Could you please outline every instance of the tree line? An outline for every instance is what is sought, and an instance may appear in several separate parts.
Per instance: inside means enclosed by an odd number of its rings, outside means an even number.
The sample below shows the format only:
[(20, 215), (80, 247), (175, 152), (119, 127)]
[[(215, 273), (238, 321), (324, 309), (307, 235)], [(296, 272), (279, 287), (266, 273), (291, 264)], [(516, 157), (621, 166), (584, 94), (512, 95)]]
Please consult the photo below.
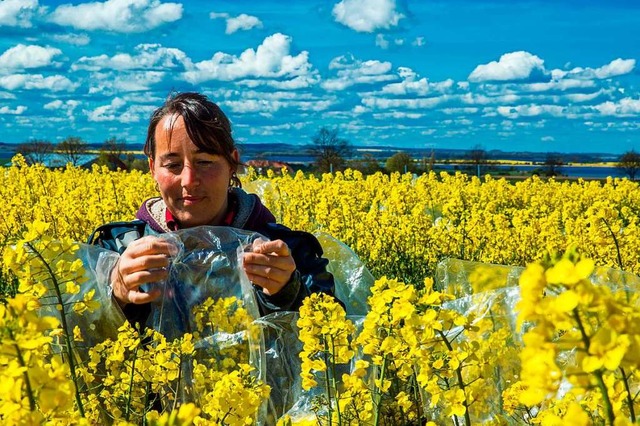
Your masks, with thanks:
[[(306, 153), (314, 159), (313, 171), (320, 173), (342, 171), (348, 168), (359, 170), (365, 175), (380, 172), (421, 173), (434, 170), (435, 156), (433, 150), (428, 158), (415, 159), (405, 152), (400, 151), (382, 161), (368, 153), (358, 158), (352, 158), (353, 148), (348, 140), (340, 136), (337, 128), (322, 127), (312, 138), (310, 143), (305, 146)], [(28, 164), (45, 163), (51, 154), (57, 154), (65, 162), (78, 167), (87, 154), (96, 152), (90, 150), (89, 144), (79, 137), (71, 136), (56, 144), (46, 140), (34, 140), (18, 145), (17, 149), (25, 158)], [(97, 157), (92, 162), (111, 169), (134, 170), (148, 170), (148, 164), (146, 160), (138, 157), (132, 152), (128, 150), (126, 144), (123, 140), (113, 137), (104, 141), (97, 151)], [(480, 177), (484, 169), (490, 162), (488, 153), (481, 145), (477, 145), (468, 151), (466, 157), (460, 160), (468, 165), (469, 172)], [(634, 181), (640, 173), (640, 153), (630, 150), (621, 155), (615, 164), (625, 176)], [(539, 174), (549, 177), (560, 175), (564, 161), (559, 153), (547, 153), (545, 159), (540, 165)]]
[[(361, 158), (349, 159), (352, 149), (348, 141), (339, 137), (337, 129), (321, 128), (314, 137), (308, 151), (315, 159), (315, 169), (320, 172), (326, 172), (339, 171), (348, 168), (360, 170), (365, 174), (370, 174), (380, 171), (386, 172), (417, 173), (427, 172), (434, 169), (435, 161), (435, 155), (433, 150), (428, 158), (415, 159), (405, 152), (400, 151), (381, 162), (370, 154), (364, 154)], [(459, 159), (462, 164), (467, 166), (467, 172), (481, 177), (491, 163), (488, 153), (481, 145), (477, 145), (468, 151), (464, 158)], [(615, 165), (625, 176), (634, 181), (640, 174), (640, 153), (633, 150), (620, 154)], [(565, 163), (561, 154), (554, 152), (548, 152), (540, 163), (538, 169), (532, 173), (547, 177), (560, 176)]]
[(51, 159), (52, 155), (57, 155), (62, 162), (78, 166), (85, 164), (86, 155), (97, 154), (91, 162), (112, 169), (131, 170), (135, 169), (148, 170), (147, 161), (136, 157), (134, 153), (128, 150), (125, 141), (113, 137), (105, 140), (97, 150), (92, 150), (89, 144), (81, 138), (76, 136), (70, 136), (55, 144), (47, 140), (35, 139), (18, 145), (16, 151), (22, 154), (29, 165), (38, 163), (45, 164)]

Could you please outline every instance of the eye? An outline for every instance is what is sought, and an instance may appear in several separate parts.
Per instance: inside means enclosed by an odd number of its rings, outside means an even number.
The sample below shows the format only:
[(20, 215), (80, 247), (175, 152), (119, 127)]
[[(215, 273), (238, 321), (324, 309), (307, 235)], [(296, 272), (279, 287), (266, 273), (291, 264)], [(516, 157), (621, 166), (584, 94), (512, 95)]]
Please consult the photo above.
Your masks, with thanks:
[(179, 170), (181, 168), (181, 164), (176, 162), (169, 162), (164, 164), (161, 166), (171, 171)]

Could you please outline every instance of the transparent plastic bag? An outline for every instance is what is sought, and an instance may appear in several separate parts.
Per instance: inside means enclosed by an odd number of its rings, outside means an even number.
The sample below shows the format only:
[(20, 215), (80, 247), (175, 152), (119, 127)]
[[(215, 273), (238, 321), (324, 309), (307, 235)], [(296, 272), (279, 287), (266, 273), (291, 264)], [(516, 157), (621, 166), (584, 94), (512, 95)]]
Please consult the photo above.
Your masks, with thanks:
[[(163, 404), (166, 408), (178, 403), (190, 401), (200, 402), (203, 397), (194, 388), (193, 361), (203, 363), (216, 356), (215, 351), (228, 353), (234, 350), (239, 354), (237, 361), (246, 360), (254, 369), (255, 376), (271, 386), (271, 394), (258, 413), (256, 420), (258, 424), (272, 424), (293, 406), (305, 400), (300, 383), (300, 364), (299, 353), (302, 346), (298, 338), (298, 312), (279, 312), (260, 318), (254, 287), (249, 281), (242, 268), (243, 254), (257, 238), (268, 239), (257, 233), (226, 227), (214, 227), (202, 226), (156, 236), (170, 242), (176, 247), (176, 253), (171, 256), (168, 279), (143, 286), (147, 290), (154, 286), (161, 289), (161, 297), (147, 306), (150, 311), (145, 326), (161, 333), (168, 342), (182, 337), (187, 333), (194, 333), (194, 355), (189, 359), (183, 360), (179, 384), (172, 383), (173, 399)], [(92, 245), (80, 244), (75, 256), (83, 261), (84, 281), (78, 294), (62, 294), (64, 304), (70, 306), (92, 292), (96, 308), (82, 313), (67, 312), (66, 318), (70, 331), (77, 327), (83, 341), (77, 341), (74, 348), (80, 360), (88, 360), (91, 347), (108, 340), (116, 340), (121, 327), (126, 321), (124, 314), (112, 297), (110, 289), (110, 275), (119, 258), (117, 253)], [(328, 270), (334, 274), (337, 295), (352, 314), (364, 315), (373, 277), (353, 252), (342, 243), (327, 235), (318, 236), (329, 260)], [(221, 330), (211, 326), (203, 327), (194, 313), (206, 300), (223, 300), (233, 298), (241, 302), (240, 306), (246, 310), (249, 321), (241, 328)], [(60, 316), (52, 291), (43, 296), (42, 315)]]

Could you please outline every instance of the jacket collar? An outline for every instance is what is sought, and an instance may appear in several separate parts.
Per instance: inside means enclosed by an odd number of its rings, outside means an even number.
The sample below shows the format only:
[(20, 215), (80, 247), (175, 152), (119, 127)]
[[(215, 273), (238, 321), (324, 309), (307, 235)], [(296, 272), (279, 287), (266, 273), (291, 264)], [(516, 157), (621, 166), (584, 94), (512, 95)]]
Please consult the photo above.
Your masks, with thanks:
[[(232, 187), (229, 191), (229, 197), (234, 198), (237, 203), (237, 210), (229, 226), (242, 229), (256, 230), (266, 223), (275, 222), (275, 218), (267, 208), (263, 205), (255, 194), (249, 194), (240, 188)], [(157, 232), (168, 232), (172, 230), (167, 221), (167, 209), (166, 205), (161, 197), (155, 197), (146, 200), (141, 206), (136, 214), (136, 218), (145, 221), (151, 228)]]

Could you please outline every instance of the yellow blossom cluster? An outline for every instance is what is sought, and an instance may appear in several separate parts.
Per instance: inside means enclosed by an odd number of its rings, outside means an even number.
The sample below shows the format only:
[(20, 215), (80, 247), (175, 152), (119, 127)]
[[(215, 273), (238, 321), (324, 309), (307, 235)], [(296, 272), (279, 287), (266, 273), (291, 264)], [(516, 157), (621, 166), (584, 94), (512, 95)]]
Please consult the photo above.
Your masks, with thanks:
[[(549, 406), (546, 417), (575, 422), (572, 412), (581, 411), (582, 424), (590, 424), (592, 418), (603, 418), (606, 424), (629, 424), (637, 422), (636, 416), (640, 366), (640, 307), (637, 290), (594, 284), (590, 278), (594, 271), (594, 261), (582, 257), (574, 250), (569, 250), (562, 256), (550, 256), (540, 262), (529, 265), (520, 278), (521, 299), (518, 305), (518, 323), (524, 330), (524, 347), (520, 354), (522, 365), (519, 401), (526, 408), (539, 406), (544, 411)], [(557, 404), (569, 400), (563, 410), (557, 410)]]
[(0, 423), (21, 425), (46, 424), (107, 424), (130, 425), (144, 424), (167, 425), (212, 424), (243, 425), (252, 423), (269, 392), (269, 387), (260, 381), (248, 362), (249, 356), (246, 346), (231, 352), (229, 347), (208, 344), (224, 333), (240, 334), (240, 343), (251, 338), (248, 328), (249, 315), (240, 302), (234, 299), (206, 300), (193, 311), (197, 330), (194, 334), (186, 333), (176, 340), (167, 341), (163, 335), (151, 329), (139, 331), (124, 321), (115, 339), (106, 338), (91, 348), (83, 348), (84, 337), (76, 319), (105, 307), (94, 299), (95, 288), (90, 289), (82, 258), (78, 254), (79, 244), (68, 238), (56, 239), (51, 236), (49, 224), (34, 220), (4, 253), (3, 263), (15, 276), (19, 284), (18, 293), (0, 306)]
[(563, 251), (573, 245), (599, 265), (619, 268), (636, 274), (640, 273), (640, 265), (637, 261), (636, 248), (640, 242), (640, 189), (637, 183), (626, 179), (610, 178), (604, 181), (565, 181), (545, 180), (535, 177), (514, 183), (486, 176), (482, 180), (462, 174), (432, 173), (416, 176), (409, 174), (377, 174), (364, 177), (359, 171), (349, 170), (319, 177), (302, 173), (275, 175), (266, 182), (259, 176), (249, 175), (245, 187), (260, 194), (277, 219), (295, 229), (327, 232), (352, 248), (376, 276), (390, 276), (415, 284), (432, 275), (439, 261), (448, 257), (488, 263), (523, 266), (540, 259), (548, 252)]
[[(639, 217), (640, 191), (637, 183), (625, 179), (611, 178), (604, 181), (565, 181), (545, 180), (535, 177), (514, 183), (486, 176), (482, 180), (462, 174), (432, 173), (422, 175), (400, 174), (363, 176), (360, 172), (349, 170), (319, 177), (303, 173), (261, 176), (252, 170), (242, 178), (246, 189), (258, 193), (280, 222), (292, 228), (313, 232), (326, 232), (351, 247), (376, 276), (388, 276), (419, 284), (434, 272), (438, 261), (449, 257), (489, 263), (524, 266), (541, 258), (546, 252), (563, 251), (573, 245), (598, 265), (615, 267), (637, 274), (640, 270), (634, 251), (640, 240)], [(113, 171), (96, 166), (89, 170), (70, 166), (52, 170), (39, 165), (28, 166), (19, 154), (5, 170), (4, 184), (0, 188), (0, 197), (6, 202), (0, 227), (1, 241), (10, 242), (30, 223), (37, 220), (50, 223), (53, 236), (83, 242), (98, 225), (112, 221), (132, 219), (143, 200), (157, 195), (152, 178), (145, 173)]]
[[(296, 229), (330, 234), (353, 249), (376, 277), (365, 318), (348, 318), (339, 303), (324, 295), (311, 295), (301, 309), (298, 324), (301, 343), (301, 392), (316, 396), (310, 412), (288, 413), (279, 424), (409, 425), (418, 424), (632, 424), (639, 420), (640, 317), (638, 288), (630, 274), (640, 274), (637, 258), (640, 193), (638, 185), (625, 179), (564, 182), (531, 178), (518, 183), (456, 174), (376, 174), (368, 177), (351, 170), (319, 177), (302, 173), (258, 176), (251, 172), (243, 178), (246, 189), (258, 193), (279, 221)], [(71, 320), (100, 310), (96, 293), (87, 283), (78, 245), (101, 223), (131, 219), (144, 199), (156, 195), (150, 176), (137, 172), (112, 172), (96, 166), (89, 170), (72, 167), (54, 170), (27, 165), (19, 155), (5, 171), (5, 184), (0, 189), (5, 205), (0, 228), (2, 263), (0, 287), (0, 424), (63, 424), (242, 425), (255, 423), (270, 392), (251, 365), (252, 345), (260, 339), (243, 304), (235, 299), (205, 300), (193, 311), (194, 331), (172, 342), (152, 330), (137, 330), (125, 323), (116, 335), (88, 349), (81, 346), (91, 338)], [(432, 278), (440, 261), (448, 257), (487, 264), (474, 270), (465, 284), (435, 291)], [(506, 270), (489, 264), (527, 266), (519, 280), (517, 314), (504, 283), (510, 279)], [(619, 271), (603, 273), (601, 267), (615, 267)]]
[[(305, 344), (301, 353), (303, 386), (307, 389), (318, 387), (323, 390), (315, 399), (315, 424), (385, 425), (439, 423), (448, 418), (455, 424), (491, 423), (506, 424), (511, 416), (502, 405), (502, 390), (520, 372), (514, 338), (507, 321), (502, 320), (508, 307), (498, 299), (493, 301), (492, 314), (479, 319), (472, 308), (465, 314), (458, 312), (452, 304), (453, 296), (432, 290), (432, 282), (426, 281), (422, 290), (396, 280), (383, 277), (376, 281), (369, 299), (369, 310), (359, 331), (345, 318), (343, 309), (335, 300), (325, 295), (313, 295), (306, 300), (300, 312), (300, 339)], [(331, 342), (339, 339), (342, 353), (352, 358), (349, 371), (342, 374), (340, 381), (336, 380), (341, 365), (349, 360), (337, 356)], [(306, 424), (311, 420), (297, 413), (298, 417), (283, 419), (281, 424)]]

